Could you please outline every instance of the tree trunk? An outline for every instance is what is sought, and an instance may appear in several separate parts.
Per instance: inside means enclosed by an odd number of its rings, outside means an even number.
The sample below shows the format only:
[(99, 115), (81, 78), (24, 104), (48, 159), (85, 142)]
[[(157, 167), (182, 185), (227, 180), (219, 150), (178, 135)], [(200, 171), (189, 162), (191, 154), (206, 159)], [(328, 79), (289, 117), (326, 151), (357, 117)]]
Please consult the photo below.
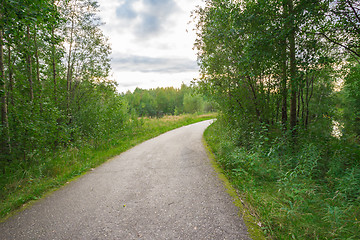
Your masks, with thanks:
[(51, 30), (52, 38), (52, 73), (54, 88), (53, 87), (54, 95), (55, 105), (57, 102), (57, 86), (56, 75), (57, 77), (56, 68), (56, 51), (55, 38), (54, 36), (55, 32), (55, 28), (53, 25)]
[(40, 66), (38, 53), (37, 36), (36, 31), (35, 30), (34, 36), (34, 40), (35, 52), (36, 68), (36, 79), (38, 84), (40, 85)]
[(281, 92), (282, 98), (282, 120), (283, 130), (286, 131), (287, 129), (288, 114), (287, 113), (287, 97), (288, 93), (287, 86), (287, 72), (286, 47), (286, 39), (281, 42), (282, 48), (282, 75), (281, 88), (282, 94)]
[(304, 121), (305, 115), (305, 108), (304, 93), (304, 88), (301, 88), (299, 89), (300, 93), (300, 97), (299, 102), (301, 99), (301, 117), (303, 126), (305, 126), (305, 119)]
[[(292, 18), (290, 21), (289, 48), (290, 54), (290, 83), (291, 93), (290, 114), (290, 129), (294, 135), (292, 136), (296, 136), (297, 116), (297, 90), (296, 69), (296, 63), (295, 50), (296, 52), (295, 43), (295, 37), (296, 33), (295, 30), (294, 21)], [(291, 19), (294, 14), (293, 11), (293, 0), (289, 0), (288, 3), (289, 13), (289, 17), (291, 17)]]
[(71, 90), (72, 72), (72, 66), (73, 68), (72, 61), (72, 50), (73, 40), (74, 22), (73, 16), (72, 19), (70, 34), (70, 39), (68, 57), (67, 76), (67, 113), (69, 117), (70, 115), (70, 96)]
[(31, 102), (33, 102), (34, 98), (33, 81), (32, 70), (32, 61), (30, 53), (30, 29), (28, 25), (27, 27), (27, 50), (26, 48), (27, 53), (26, 58), (28, 74), (29, 87), (29, 91), (30, 97)]
[[(311, 97), (312, 99), (313, 91), (314, 76), (315, 77), (313, 74), (310, 80), (311, 82), (306, 84), (309, 86), (307, 87), (306, 102), (306, 112), (305, 123), (305, 127), (306, 129), (309, 123), (309, 104)], [(309, 89), (311, 85), (311, 89), (309, 90)], [(310, 93), (308, 92), (310, 91)]]
[(14, 105), (13, 88), (14, 87), (13, 72), (12, 58), (11, 54), (12, 52), (10, 44), (8, 47), (8, 68), (9, 86), (9, 90), (7, 91), (8, 95), (7, 94), (8, 99), (7, 99), (13, 107)]
[(248, 81), (248, 84), (250, 88), (251, 92), (253, 95), (253, 102), (256, 114), (259, 121), (261, 123), (263, 122), (261, 116), (261, 114), (258, 107), (258, 101), (256, 91), (252, 83), (251, 82), (251, 78), (249, 77), (247, 77)]
[[(287, 129), (288, 115), (287, 110), (288, 112), (287, 103), (288, 91), (287, 87), (288, 75), (287, 77), (288, 72), (287, 67), (287, 37), (285, 34), (280, 42), (281, 58), (282, 75), (281, 78), (281, 86), (282, 106), (281, 110), (282, 114), (281, 118), (282, 122), (283, 130), (285, 133)], [(283, 11), (284, 27), (284, 32), (288, 27), (288, 25), (286, 21), (288, 14), (288, 7), (286, 1), (284, 1), (283, 3), (284, 13)]]
[(3, 34), (3, 29), (0, 29), (0, 81), (1, 89), (4, 93), (1, 93), (1, 123), (3, 127), (2, 139), (1, 140), (2, 149), (4, 153), (11, 153), (10, 135), (9, 128), (8, 117), (7, 98), (5, 78), (4, 67), (4, 56), (3, 47), (4, 43)]
[(297, 109), (296, 114), (297, 112), (296, 119), (298, 119), (299, 121), (300, 117), (300, 107), (301, 109), (300, 104), (300, 96), (301, 92), (300, 87), (297, 92)]
[(40, 110), (42, 113), (43, 108), (41, 99), (42, 95), (42, 84), (40, 78), (40, 64), (38, 51), (37, 36), (36, 30), (35, 28), (34, 37), (35, 54), (36, 68), (36, 82), (39, 89), (39, 92), (38, 97), (40, 106)]

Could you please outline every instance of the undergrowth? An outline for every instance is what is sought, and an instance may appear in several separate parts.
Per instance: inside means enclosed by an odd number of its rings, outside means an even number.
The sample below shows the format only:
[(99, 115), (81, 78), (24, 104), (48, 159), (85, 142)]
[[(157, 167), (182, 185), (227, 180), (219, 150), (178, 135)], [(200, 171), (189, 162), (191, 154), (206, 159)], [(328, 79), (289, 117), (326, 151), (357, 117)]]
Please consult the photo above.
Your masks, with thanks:
[(6, 165), (0, 173), (0, 219), (4, 220), (16, 210), (30, 201), (38, 199), (48, 192), (61, 186), (101, 164), (110, 158), (119, 154), (144, 141), (159, 135), (170, 130), (186, 125), (214, 118), (216, 114), (207, 114), (203, 115), (194, 115), (166, 116), (162, 118), (136, 118), (132, 119), (126, 128), (122, 131), (121, 135), (116, 135), (109, 137), (102, 141), (93, 142), (89, 141), (78, 142), (67, 148), (59, 149), (53, 152), (41, 153), (36, 154), (28, 161), (19, 161)]
[(333, 137), (313, 140), (300, 135), (295, 149), (289, 147), (288, 142), (282, 141), (271, 136), (271, 132), (265, 128), (263, 132), (259, 132), (259, 141), (254, 143), (251, 147), (239, 145), (239, 137), (236, 132), (228, 130), (226, 124), (219, 120), (205, 131), (205, 139), (214, 152), (220, 165), (222, 166), (232, 183), (245, 195), (246, 199), (259, 214), (263, 230), (270, 239), (360, 239), (360, 187), (359, 146)]

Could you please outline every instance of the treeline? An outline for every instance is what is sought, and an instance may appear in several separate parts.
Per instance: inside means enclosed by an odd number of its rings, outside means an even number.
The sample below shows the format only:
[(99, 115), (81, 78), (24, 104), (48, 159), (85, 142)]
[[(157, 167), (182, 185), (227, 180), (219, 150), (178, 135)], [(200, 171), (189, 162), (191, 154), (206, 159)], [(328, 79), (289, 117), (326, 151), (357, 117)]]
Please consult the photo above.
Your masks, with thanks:
[(176, 115), (186, 113), (198, 113), (215, 111), (214, 110), (213, 104), (206, 100), (203, 96), (198, 93), (195, 88), (182, 84), (181, 88), (177, 89), (172, 87), (152, 89), (148, 90), (136, 88), (133, 93), (129, 92), (125, 93), (125, 98), (129, 105), (130, 113), (135, 114), (139, 116), (158, 117), (165, 115)]
[(217, 102), (222, 115), (217, 124), (221, 130), (215, 134), (221, 141), (218, 154), (224, 166), (239, 184), (239, 188), (244, 188), (260, 211), (265, 230), (277, 239), (326, 239), (331, 238), (352, 239), (359, 238), (360, 154), (359, 146), (360, 130), (360, 3), (354, 0), (322, 1), (283, 0), (257, 1), (230, 1), (208, 0), (205, 5), (193, 13), (197, 23), (198, 38), (195, 45), (198, 51), (202, 75), (198, 82), (202, 91)]

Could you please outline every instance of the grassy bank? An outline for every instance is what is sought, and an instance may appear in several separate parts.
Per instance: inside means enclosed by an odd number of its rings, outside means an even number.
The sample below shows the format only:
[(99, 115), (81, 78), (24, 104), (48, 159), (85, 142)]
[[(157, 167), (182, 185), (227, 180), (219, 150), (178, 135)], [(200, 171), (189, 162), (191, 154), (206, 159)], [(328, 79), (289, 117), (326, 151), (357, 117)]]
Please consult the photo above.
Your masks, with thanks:
[[(235, 189), (233, 185), (229, 180), (224, 171), (220, 166), (217, 161), (216, 157), (214, 154), (213, 150), (216, 144), (213, 140), (216, 139), (211, 136), (212, 130), (213, 129), (209, 128), (205, 131), (203, 140), (210, 160), (213, 167), (218, 177), (222, 182), (226, 190), (229, 195), (233, 199), (233, 203), (238, 209), (238, 214), (244, 221), (249, 235), (252, 239), (261, 240), (265, 239), (265, 236), (260, 227), (261, 223), (258, 218), (256, 212), (244, 200), (244, 196)], [(211, 148), (209, 144), (211, 144)]]
[[(262, 229), (269, 239), (360, 239), (360, 210), (358, 190), (358, 173), (354, 170), (349, 172), (343, 177), (334, 178), (329, 172), (326, 176), (316, 177), (315, 173), (319, 174), (322, 166), (320, 164), (324, 155), (315, 144), (306, 145), (297, 152), (287, 153), (276, 144), (271, 144), (270, 151), (265, 152), (255, 148), (249, 150), (235, 144), (229, 133), (221, 122), (217, 121), (206, 130), (204, 134), (206, 141), (214, 153), (218, 162), (231, 182), (239, 191), (241, 196), (257, 216), (261, 223)], [(293, 161), (297, 158), (300, 163), (294, 168), (288, 168), (289, 161)], [(343, 159), (349, 159), (344, 155), (340, 155)], [(339, 140), (333, 138), (334, 144)], [(343, 184), (338, 186), (336, 181)], [(346, 148), (342, 146), (338, 151)]]
[(144, 141), (176, 128), (205, 120), (214, 118), (216, 114), (207, 114), (203, 115), (194, 115), (166, 116), (162, 118), (140, 118), (131, 120), (128, 126), (123, 130), (121, 135), (117, 136), (113, 136), (101, 142), (87, 142), (77, 143), (70, 147), (59, 149), (51, 153), (36, 156), (36, 161), (29, 162), (18, 162), (7, 166), (0, 174), (0, 215), (1, 221), (5, 220), (10, 215), (33, 200), (39, 199), (49, 192), (60, 187), (70, 181), (105, 162), (110, 158), (119, 154)]

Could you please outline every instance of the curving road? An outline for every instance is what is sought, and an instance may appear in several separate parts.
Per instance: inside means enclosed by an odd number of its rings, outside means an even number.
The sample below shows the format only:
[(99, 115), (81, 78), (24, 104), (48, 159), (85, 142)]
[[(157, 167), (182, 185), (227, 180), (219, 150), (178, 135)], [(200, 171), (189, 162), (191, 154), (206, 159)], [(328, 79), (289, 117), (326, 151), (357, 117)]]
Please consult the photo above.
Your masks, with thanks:
[(0, 239), (125, 239), (215, 239), (249, 239), (243, 220), (238, 215), (238, 211), (212, 167), (202, 143), (202, 133), (211, 121), (206, 121), (177, 129), (145, 142), (118, 156), (80, 178), (74, 181), (27, 209), (0, 224)]

